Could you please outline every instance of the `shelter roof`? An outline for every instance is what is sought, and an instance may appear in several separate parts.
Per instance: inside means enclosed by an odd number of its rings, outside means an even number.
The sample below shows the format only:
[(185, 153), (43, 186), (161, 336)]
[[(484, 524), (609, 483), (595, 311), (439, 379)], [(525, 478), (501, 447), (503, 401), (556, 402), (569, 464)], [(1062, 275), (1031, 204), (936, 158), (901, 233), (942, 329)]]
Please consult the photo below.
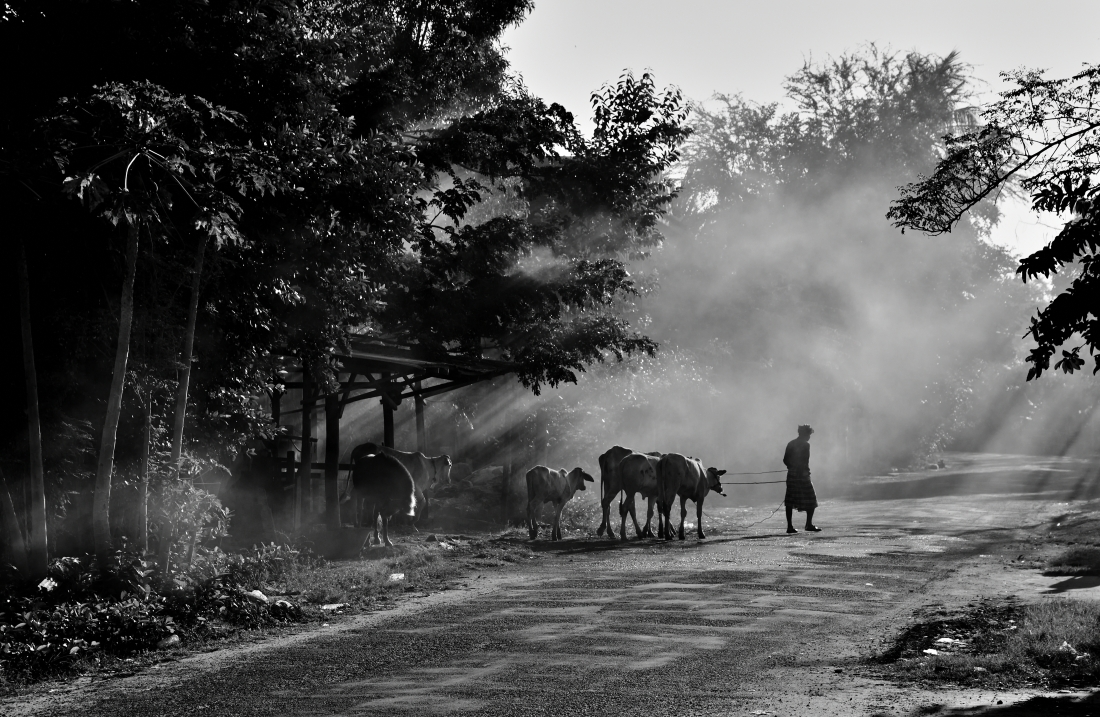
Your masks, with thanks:
[[(405, 398), (411, 396), (426, 397), (443, 393), (478, 382), (498, 377), (515, 371), (515, 363), (496, 359), (470, 357), (451, 353), (443, 354), (426, 351), (423, 347), (364, 337), (353, 337), (350, 342), (350, 351), (335, 354), (340, 367), (341, 405), (374, 397), (380, 397), (394, 408)], [(285, 381), (286, 388), (302, 388), (302, 381)]]

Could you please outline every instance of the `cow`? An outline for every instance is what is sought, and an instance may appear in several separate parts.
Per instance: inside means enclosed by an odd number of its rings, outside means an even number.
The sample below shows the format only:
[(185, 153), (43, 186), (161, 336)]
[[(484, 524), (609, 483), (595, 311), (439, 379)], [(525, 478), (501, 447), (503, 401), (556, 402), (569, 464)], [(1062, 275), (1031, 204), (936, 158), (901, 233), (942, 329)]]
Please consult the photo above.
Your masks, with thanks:
[(361, 455), (382, 453), (392, 456), (402, 463), (411, 474), (417, 486), (423, 492), (427, 492), (433, 485), (449, 483), (452, 463), (450, 456), (446, 454), (434, 457), (430, 457), (420, 452), (407, 452), (379, 445), (372, 442), (367, 442), (355, 447), (352, 452), (350, 461), (353, 465), (356, 458)]
[[(626, 517), (628, 513), (631, 517), (638, 537), (652, 537), (651, 522), (654, 510), (654, 503), (659, 489), (658, 478), (659, 461), (662, 454), (658, 453), (641, 454), (631, 453), (620, 461), (619, 472), (624, 498), (619, 507), (621, 522), (621, 540), (627, 540), (626, 529)], [(640, 528), (636, 517), (634, 496), (636, 492), (647, 499), (647, 519), (644, 530)], [(661, 517), (659, 513), (659, 534), (664, 532), (661, 526)]]
[(429, 457), (420, 452), (406, 452), (376, 444), (372, 442), (367, 442), (357, 446), (352, 450), (350, 462), (354, 465), (358, 457), (371, 454), (383, 454), (391, 456), (401, 462), (412, 476), (416, 486), (417, 512), (416, 517), (420, 517), (423, 511), (429, 505), (425, 494), (434, 486), (450, 482), (451, 458), (447, 455)]
[(527, 524), (531, 540), (537, 538), (538, 526), (536, 521), (538, 510), (546, 502), (553, 503), (555, 512), (552, 524), (551, 540), (558, 540), (562, 538), (560, 523), (561, 514), (565, 505), (573, 496), (577, 490), (586, 490), (584, 482), (594, 482), (593, 478), (579, 467), (567, 472), (563, 469), (556, 470), (539, 465), (526, 472), (526, 480), (528, 493), (527, 516)]
[[(417, 504), (416, 489), (412, 476), (402, 463), (393, 457), (383, 454), (370, 454), (359, 457), (354, 463), (351, 480), (351, 493), (356, 527), (360, 527), (363, 509), (367, 507), (374, 530), (374, 542), (379, 543), (378, 518), (382, 519), (382, 537), (386, 546), (392, 546), (388, 533), (388, 523), (391, 516), (402, 515), (414, 516)], [(369, 532), (366, 543), (370, 544)]]
[(614, 498), (621, 490), (621, 478), (619, 472), (619, 467), (621, 460), (635, 451), (616, 445), (611, 448), (599, 457), (599, 463), (601, 475), (601, 498), (602, 518), (601, 523), (597, 531), (597, 536), (602, 536), (605, 529), (612, 540), (616, 537), (610, 522), (610, 505)]
[[(708, 492), (712, 491), (724, 496), (719, 477), (727, 472), (713, 467), (704, 469), (699, 460), (674, 453), (668, 453), (660, 459), (657, 472), (658, 478), (658, 509), (661, 514), (659, 521), (659, 538), (672, 539), (670, 512), (676, 497), (680, 497), (681, 518), (678, 534), (680, 540), (685, 540), (684, 523), (686, 516), (686, 500), (692, 500), (696, 503), (697, 513), (697, 535), (700, 540), (705, 538), (702, 521), (703, 511), (703, 502)], [(660, 523), (663, 517), (663, 527)]]

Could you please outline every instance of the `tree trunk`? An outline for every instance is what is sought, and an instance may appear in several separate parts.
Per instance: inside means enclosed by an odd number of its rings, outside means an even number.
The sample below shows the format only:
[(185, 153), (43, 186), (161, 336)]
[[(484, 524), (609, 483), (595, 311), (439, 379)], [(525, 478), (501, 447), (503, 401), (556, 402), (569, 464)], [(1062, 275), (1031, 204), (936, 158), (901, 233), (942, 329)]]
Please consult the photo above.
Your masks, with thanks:
[(304, 527), (309, 516), (306, 501), (310, 487), (312, 463), (312, 421), (314, 405), (313, 386), (311, 373), (309, 365), (303, 360), (302, 365), (303, 378), (302, 383), (302, 392), (301, 459), (298, 470), (295, 487), (294, 532), (299, 533)]
[(167, 479), (162, 482), (161, 501), (161, 516), (159, 535), (157, 562), (160, 568), (161, 576), (164, 585), (168, 584), (171, 579), (170, 561), (171, 557), (171, 550), (175, 535), (175, 522), (167, 506), (169, 492)]
[(97, 468), (93, 506), (93, 532), (96, 554), (100, 570), (104, 570), (108, 566), (112, 546), (110, 530), (109, 510), (115, 446), (125, 384), (130, 334), (133, 316), (133, 298), (139, 242), (139, 227), (131, 222), (128, 227), (125, 276), (121, 297), (120, 318), (115, 360), (105, 419), (102, 429)]
[(0, 474), (0, 524), (3, 528), (4, 543), (6, 547), (5, 553), (9, 561), (14, 565), (21, 575), (29, 576), (28, 551), (18, 519), (13, 502), (2, 474)]
[(148, 553), (148, 495), (150, 472), (150, 454), (152, 435), (152, 423), (153, 401), (152, 391), (150, 390), (146, 399), (146, 409), (144, 419), (144, 437), (141, 456), (141, 474), (139, 484), (137, 539), (138, 548), (143, 556)]
[(27, 398), (27, 412), (29, 443), (30, 489), (30, 501), (27, 517), (30, 554), (27, 576), (38, 581), (45, 577), (48, 565), (45, 493), (37, 383), (31, 327), (29, 279), (28, 265), (24, 242), (20, 239), (18, 272), (20, 312), (24, 368)]
[(209, 240), (208, 236), (204, 235), (199, 244), (195, 257), (192, 280), (188, 319), (181, 358), (180, 375), (176, 399), (170, 460), (172, 473), (177, 476), (179, 472), (189, 387), (189, 380), (193, 355), (193, 345), (196, 326), (200, 287), (205, 250)]

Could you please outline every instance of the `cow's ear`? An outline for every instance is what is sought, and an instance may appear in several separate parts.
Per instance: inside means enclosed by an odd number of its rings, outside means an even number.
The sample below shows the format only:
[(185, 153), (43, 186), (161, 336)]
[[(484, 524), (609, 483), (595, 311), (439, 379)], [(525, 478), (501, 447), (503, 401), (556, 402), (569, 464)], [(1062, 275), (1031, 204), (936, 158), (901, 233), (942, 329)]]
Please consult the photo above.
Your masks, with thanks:
[(728, 470), (722, 469), (717, 472), (719, 476), (724, 475), (728, 472), (726, 471)]
[(583, 479), (586, 481), (590, 482), (594, 482), (594, 478), (590, 475), (586, 473), (582, 473)]

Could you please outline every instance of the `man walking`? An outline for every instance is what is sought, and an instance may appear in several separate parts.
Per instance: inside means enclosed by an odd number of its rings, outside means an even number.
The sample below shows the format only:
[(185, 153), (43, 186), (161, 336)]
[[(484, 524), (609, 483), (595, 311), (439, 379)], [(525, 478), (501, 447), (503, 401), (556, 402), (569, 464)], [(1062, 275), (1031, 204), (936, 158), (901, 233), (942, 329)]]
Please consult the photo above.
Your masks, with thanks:
[(814, 525), (812, 520), (814, 512), (818, 504), (815, 491), (811, 481), (809, 465), (810, 451), (809, 439), (814, 431), (809, 425), (799, 425), (798, 430), (798, 437), (788, 443), (782, 460), (787, 468), (785, 503), (787, 523), (787, 534), (793, 534), (799, 532), (793, 525), (792, 520), (793, 511), (807, 512), (805, 530), (809, 532), (820, 532), (821, 529)]

